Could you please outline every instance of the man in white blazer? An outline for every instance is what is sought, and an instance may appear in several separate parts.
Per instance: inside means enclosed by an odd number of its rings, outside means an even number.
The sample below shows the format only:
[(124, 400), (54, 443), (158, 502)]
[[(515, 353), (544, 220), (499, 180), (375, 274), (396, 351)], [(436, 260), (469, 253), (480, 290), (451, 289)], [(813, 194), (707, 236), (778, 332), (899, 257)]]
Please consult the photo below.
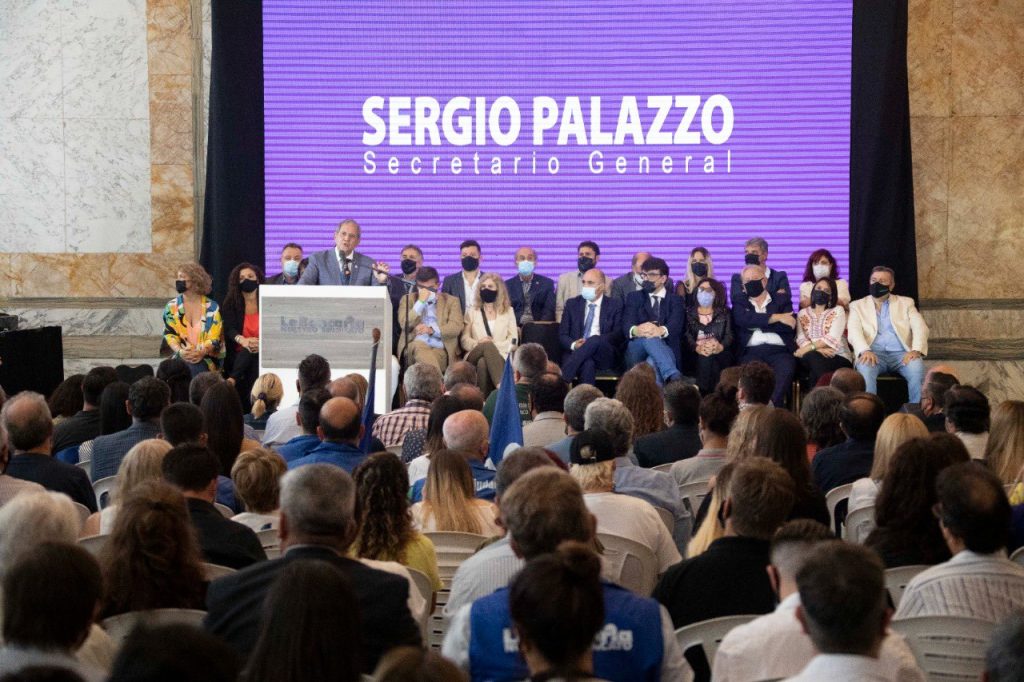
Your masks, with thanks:
[(908, 384), (909, 402), (919, 402), (925, 370), (923, 359), (928, 353), (928, 327), (911, 298), (892, 294), (895, 284), (894, 270), (884, 266), (876, 266), (872, 271), (869, 283), (870, 295), (851, 303), (848, 326), (848, 338), (855, 356), (855, 368), (864, 377), (867, 392), (877, 393), (877, 377), (884, 372), (897, 372), (905, 378)]
[(310, 255), (308, 264), (299, 281), (299, 285), (351, 285), (355, 286), (386, 285), (388, 281), (389, 266), (383, 261), (374, 262), (370, 257), (354, 252), (361, 239), (361, 228), (354, 219), (344, 219), (338, 226), (334, 236), (336, 247), (332, 249), (316, 252)]

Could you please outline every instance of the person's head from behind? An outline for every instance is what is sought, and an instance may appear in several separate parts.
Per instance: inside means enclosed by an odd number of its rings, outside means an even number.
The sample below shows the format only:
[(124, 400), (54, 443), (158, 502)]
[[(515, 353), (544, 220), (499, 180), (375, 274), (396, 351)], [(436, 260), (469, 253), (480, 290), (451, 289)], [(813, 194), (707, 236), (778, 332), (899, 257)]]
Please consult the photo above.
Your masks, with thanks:
[(428, 417), (424, 452), (429, 454), (446, 448), (442, 429), (446, 420), (451, 416), (466, 409), (459, 398), (449, 394), (440, 397), (432, 403)]
[(516, 350), (513, 361), (514, 379), (517, 383), (529, 383), (546, 371), (548, 359), (546, 352), (541, 344), (533, 343), (525, 343)]
[(402, 556), (407, 543), (412, 540), (413, 534), (408, 503), (409, 478), (406, 468), (398, 457), (389, 452), (379, 452), (371, 455), (358, 465), (353, 473), (356, 491), (355, 517), (359, 527), (359, 556), (371, 559), (384, 559), (389, 556)]
[(760, 361), (754, 361), (742, 365), (739, 376), (737, 398), (740, 404), (757, 405), (767, 405), (770, 401), (774, 391), (775, 379), (774, 372), (768, 364)]
[(192, 378), (189, 388), (189, 402), (198, 407), (201, 403), (208, 390), (213, 386), (224, 381), (220, 374), (215, 372), (203, 372)]
[(613, 491), (616, 465), (616, 452), (609, 434), (599, 429), (588, 428), (573, 437), (570, 447), (570, 473), (585, 493), (604, 493)]
[(674, 382), (665, 387), (664, 393), (665, 415), (667, 423), (678, 426), (694, 426), (698, 424), (701, 402), (700, 392), (695, 386), (681, 382)]
[(179, 682), (183, 680), (203, 680), (207, 682), (236, 682), (241, 668), (241, 663), (235, 650), (218, 638), (190, 625), (180, 624), (172, 624), (153, 627), (142, 625), (134, 629), (121, 646), (114, 662), (110, 682)]
[(448, 449), (459, 451), (466, 457), (482, 461), (487, 457), (489, 442), (489, 425), (483, 414), (474, 410), (461, 410), (448, 417), (443, 424), (443, 437)]
[(323, 388), (327, 386), (330, 381), (331, 373), (330, 365), (326, 359), (319, 355), (315, 354), (310, 354), (299, 363), (298, 371), (297, 387), (300, 393), (316, 388)]
[(197, 444), (187, 443), (173, 448), (164, 456), (161, 467), (164, 480), (180, 489), (185, 496), (206, 500), (212, 504), (216, 496), (217, 477), (220, 471), (220, 464), (216, 456), (207, 448)]
[(886, 416), (884, 403), (877, 395), (869, 393), (857, 393), (847, 397), (840, 410), (840, 425), (844, 433), (852, 440), (873, 443)]
[(108, 385), (118, 380), (117, 373), (113, 367), (107, 366), (102, 366), (93, 368), (86, 373), (83, 379), (81, 388), (84, 401), (84, 406), (89, 407), (98, 408), (103, 391)]
[(532, 674), (547, 673), (553, 676), (569, 676), (580, 669), (589, 667), (594, 639), (605, 620), (600, 558), (587, 545), (577, 542), (565, 542), (556, 551), (533, 558), (512, 580), (509, 590), (509, 609), (514, 629), (519, 639), (519, 647)]
[(382, 656), (372, 676), (377, 682), (467, 682), (468, 678), (464, 672), (450, 660), (431, 650), (418, 647), (404, 646), (393, 648)]
[(485, 400), (485, 398), (479, 387), (475, 384), (459, 383), (452, 387), (448, 395), (455, 398), (460, 401), (461, 409), (468, 409), (482, 412)]
[(160, 414), (161, 437), (173, 446), (188, 443), (194, 443), (206, 445), (207, 437), (204, 428), (204, 415), (200, 408), (190, 403), (173, 403)]
[(811, 550), (821, 543), (836, 539), (835, 535), (822, 523), (809, 519), (796, 519), (784, 523), (771, 538), (770, 563), (767, 569), (772, 586), (780, 601), (796, 591), (796, 576)]
[(555, 467), (540, 467), (526, 473), (513, 483), (502, 497), (500, 523), (507, 530), (513, 551), (518, 555), (528, 560), (540, 555), (552, 552), (564, 541), (572, 540), (584, 543), (592, 543), (596, 527), (594, 518), (585, 505), (581, 486), (570, 476)]
[(318, 430), (318, 434), (323, 441), (353, 445), (357, 445), (362, 437), (364, 428), (361, 422), (361, 415), (359, 407), (351, 399), (341, 397), (328, 400), (321, 409)]
[(360, 679), (362, 646), (359, 603), (348, 578), (342, 570), (328, 561), (300, 560), (288, 564), (275, 578), (264, 602), (261, 631), (248, 663), (245, 679), (249, 682), (300, 682), (304, 680), (329, 680), (341, 682), (356, 682)]
[(288, 471), (281, 479), (280, 507), (281, 513), (279, 532), (283, 549), (293, 545), (314, 544), (330, 547), (342, 553), (346, 551), (355, 535), (356, 525), (354, 517), (355, 487), (353, 480), (345, 470), (330, 464), (310, 464)]
[(732, 474), (727, 495), (723, 503), (722, 510), (727, 532), (737, 536), (767, 540), (772, 536), (788, 516), (796, 497), (794, 483), (783, 467), (765, 457), (751, 457), (737, 464)]
[(939, 474), (936, 484), (938, 505), (937, 512), (943, 533), (951, 552), (956, 553), (965, 549), (980, 554), (991, 554), (1005, 548), (1009, 536), (1011, 519), (1011, 508), (1001, 481), (994, 473), (981, 463), (969, 462), (948, 467)]
[(463, 360), (459, 360), (449, 365), (444, 374), (444, 385), (445, 391), (449, 391), (458, 384), (464, 383), (472, 385), (477, 385), (478, 381), (478, 374), (475, 365)]
[(84, 405), (83, 390), (84, 374), (75, 374), (63, 380), (52, 392), (47, 403), (53, 418), (63, 418), (70, 417), (82, 410)]
[[(701, 399), (699, 406), (699, 419), (698, 423), (701, 440), (705, 445), (713, 439), (720, 441), (727, 439), (739, 414), (738, 406), (735, 400), (714, 391)], [(680, 382), (674, 382), (671, 387)]]
[(821, 449), (840, 443), (846, 439), (839, 424), (840, 412), (845, 397), (843, 393), (834, 387), (824, 386), (812, 389), (802, 401), (800, 412), (800, 419), (808, 433), (808, 440)]
[[(368, 394), (369, 384), (365, 376), (360, 373), (350, 373), (343, 377), (355, 386), (356, 393), (356, 397), (352, 398), (357, 404), (361, 411), (364, 406), (366, 398)], [(339, 396), (334, 392), (333, 387), (334, 381), (329, 388), (332, 392), (332, 396), (337, 397)], [(351, 397), (346, 391), (343, 397)]]
[(974, 386), (957, 385), (950, 388), (945, 395), (944, 411), (947, 431), (954, 433), (960, 432), (974, 434), (986, 433), (989, 429), (990, 421), (990, 405), (986, 396)]
[(546, 412), (553, 412), (562, 413), (565, 398), (569, 390), (569, 385), (558, 374), (544, 373), (533, 380), (530, 401), (534, 415)]
[(288, 469), (281, 456), (274, 451), (266, 448), (255, 448), (243, 452), (239, 455), (231, 469), (231, 477), (235, 487), (235, 493), (248, 512), (268, 514), (276, 511), (279, 507), (280, 487), (280, 479)]
[(773, 410), (765, 405), (758, 405), (739, 412), (739, 413), (728, 436), (726, 457), (728, 461), (737, 461), (747, 457), (756, 455), (758, 445), (757, 441), (758, 435), (761, 430), (761, 424)]
[(442, 394), (444, 386), (442, 376), (437, 367), (424, 363), (415, 363), (406, 370), (403, 383), (408, 399), (422, 400), (431, 403)]
[(887, 607), (883, 565), (877, 555), (864, 547), (835, 540), (822, 543), (810, 551), (796, 577), (801, 603), (797, 608), (797, 617), (818, 652), (825, 654), (840, 654), (876, 657), (891, 615)]
[(131, 425), (132, 419), (127, 407), (129, 393), (131, 387), (128, 383), (121, 381), (115, 381), (108, 385), (102, 393), (100, 403), (100, 435), (107, 435), (118, 432), (127, 428)]
[(244, 427), (242, 405), (235, 388), (226, 382), (219, 382), (208, 390), (200, 404), (204, 419), (204, 430), (207, 436), (206, 446), (217, 456), (220, 463), (220, 474), (229, 475), (232, 466), (241, 449)]
[(38, 452), (50, 455), (50, 447), (54, 427), (49, 408), (44, 397), (40, 394), (29, 391), (23, 391), (6, 401), (0, 411), (0, 417), (7, 435), (8, 444), (12, 455), (19, 452)]
[(98, 604), (103, 592), (102, 576), (96, 560), (85, 550), (71, 543), (44, 542), (25, 551), (5, 573), (3, 580), (3, 636), (7, 645), (21, 648), (72, 653), (85, 641), (96, 614)]
[(632, 445), (634, 429), (634, 419), (632, 414), (623, 403), (616, 399), (598, 398), (592, 402), (586, 409), (585, 416), (585, 430), (602, 430), (609, 440), (610, 446), (616, 457), (625, 456)]
[(171, 404), (190, 401), (189, 392), (192, 379), (192, 375), (188, 365), (183, 359), (174, 357), (165, 359), (159, 363), (156, 372), (156, 378), (165, 382), (171, 391)]
[(959, 384), (959, 380), (954, 375), (942, 372), (930, 372), (921, 389), (920, 407), (923, 414), (927, 416), (942, 413), (944, 409), (946, 395), (951, 388)]
[(170, 390), (166, 383), (153, 377), (144, 377), (131, 385), (128, 396), (128, 410), (133, 419), (139, 421), (151, 421), (158, 420), (161, 413), (170, 403)]
[(160, 439), (146, 439), (131, 447), (119, 465), (112, 494), (113, 501), (118, 501), (126, 498), (132, 494), (135, 489), (145, 482), (162, 479), (162, 466), (163, 460), (172, 447), (167, 441)]
[(0, 508), (0, 578), (4, 575), (24, 552), (43, 542), (74, 543), (77, 539), (81, 525), (80, 518), (72, 500), (65, 494), (49, 491), (20, 494)]
[(590, 404), (605, 395), (599, 389), (590, 384), (580, 384), (569, 391), (563, 403), (563, 418), (572, 433), (579, 433), (585, 429), (585, 417), (586, 411)]
[(281, 379), (274, 373), (260, 375), (254, 383), (250, 393), (252, 407), (251, 412), (252, 416), (258, 419), (268, 413), (277, 409), (283, 397), (284, 389)]
[(873, 462), (869, 478), (880, 482), (885, 476), (889, 462), (898, 447), (904, 443), (914, 438), (925, 438), (929, 435), (927, 427), (920, 419), (913, 415), (905, 413), (894, 413), (884, 419), (876, 437)]
[(981, 682), (1021, 682), (1024, 678), (1024, 611), (1017, 611), (1009, 616), (1004, 622), (997, 626), (989, 641), (985, 662), (985, 669), (981, 678)]
[(991, 426), (985, 453), (985, 461), (1006, 485), (1024, 479), (1024, 401), (1008, 400), (999, 404), (992, 412)]
[(639, 363), (623, 374), (616, 388), (615, 397), (629, 412), (632, 416), (634, 434), (631, 438), (636, 438), (661, 430), (665, 425), (665, 409), (662, 391), (658, 384), (652, 367), (646, 363)]
[(851, 368), (838, 368), (833, 374), (829, 384), (833, 388), (838, 390), (847, 396), (857, 393), (863, 393), (866, 389), (866, 383), (864, 377), (858, 372)]
[(495, 478), (496, 500), (500, 507), (502, 497), (512, 484), (528, 472), (534, 469), (549, 466), (557, 468), (544, 449), (537, 447), (520, 447), (504, 456), (498, 466)]
[(779, 409), (772, 409), (760, 420), (756, 440), (756, 453), (780, 464), (790, 476), (798, 495), (812, 488), (810, 469), (807, 459), (805, 431), (798, 418), (790, 411)]
[(325, 403), (332, 398), (326, 389), (321, 387), (303, 392), (300, 397), (296, 417), (304, 435), (316, 435), (320, 422), (320, 411)]

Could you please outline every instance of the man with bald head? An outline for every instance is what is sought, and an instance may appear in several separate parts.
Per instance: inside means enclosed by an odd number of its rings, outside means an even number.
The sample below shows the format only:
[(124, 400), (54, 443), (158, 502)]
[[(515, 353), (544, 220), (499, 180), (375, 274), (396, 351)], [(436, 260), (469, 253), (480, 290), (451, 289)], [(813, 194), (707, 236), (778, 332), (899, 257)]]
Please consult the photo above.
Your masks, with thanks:
[(739, 365), (758, 360), (771, 366), (775, 374), (775, 385), (771, 402), (776, 406), (782, 406), (792, 383), (795, 367), (794, 352), (796, 348), (795, 339), (796, 318), (793, 313), (793, 304), (788, 292), (770, 291), (769, 278), (763, 265), (746, 265), (741, 274), (742, 292), (733, 298), (733, 316), (740, 352)]
[(334, 397), (327, 401), (321, 409), (317, 434), (322, 442), (305, 456), (290, 462), (287, 468), (292, 469), (315, 463), (329, 463), (340, 467), (351, 473), (366, 456), (358, 447), (364, 430), (361, 420), (361, 411), (354, 401), (346, 397)]
[[(611, 281), (607, 295), (623, 303), (628, 294), (642, 289), (642, 266), (645, 261), (653, 256), (650, 252), (642, 251), (634, 254), (631, 261), (631, 270)], [(666, 290), (675, 291), (671, 277), (666, 283)]]
[[(463, 410), (448, 416), (443, 425), (443, 439), (447, 449), (460, 452), (469, 464), (474, 481), (475, 493), (477, 498), (494, 502), (495, 496), (495, 470), (488, 467), (487, 457), (489, 449), (489, 424), (483, 414), (476, 410)], [(413, 483), (411, 491), (411, 502), (421, 501), (426, 478)]]
[(581, 295), (574, 297), (566, 302), (559, 328), (559, 339), (563, 349), (562, 376), (569, 384), (578, 378), (580, 383), (595, 384), (597, 371), (615, 368), (619, 363), (623, 340), (621, 322), (623, 304), (621, 300), (606, 296), (606, 277), (600, 269), (592, 268), (583, 274)]
[(839, 368), (834, 372), (830, 381), (830, 386), (842, 392), (846, 396), (865, 391), (866, 385), (863, 376), (858, 372), (851, 368)]
[[(346, 377), (338, 377), (327, 386), (332, 398), (346, 398), (354, 402), (361, 416), (364, 406), (359, 386), (353, 381)], [(375, 436), (371, 436), (370, 443), (370, 452), (378, 452), (386, 450), (386, 446), (380, 439)], [(374, 422), (377, 416), (375, 413)]]
[(556, 301), (554, 280), (534, 272), (538, 256), (532, 247), (524, 246), (517, 250), (514, 257), (518, 274), (506, 280), (508, 295), (516, 317), (517, 324), (521, 326), (531, 322), (550, 322), (555, 320)]

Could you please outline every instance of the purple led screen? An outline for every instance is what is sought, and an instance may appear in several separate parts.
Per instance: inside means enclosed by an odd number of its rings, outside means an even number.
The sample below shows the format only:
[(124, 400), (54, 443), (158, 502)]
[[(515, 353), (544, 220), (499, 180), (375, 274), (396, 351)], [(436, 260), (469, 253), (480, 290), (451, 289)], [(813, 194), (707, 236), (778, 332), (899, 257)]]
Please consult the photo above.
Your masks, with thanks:
[(482, 243), (484, 270), (513, 274), (515, 248), (530, 245), (539, 253), (537, 271), (552, 277), (575, 268), (577, 242), (592, 238), (602, 247), (600, 265), (610, 277), (627, 271), (632, 253), (646, 249), (667, 260), (677, 276), (683, 275), (689, 249), (700, 244), (711, 251), (716, 277), (725, 280), (742, 266), (744, 240), (762, 235), (770, 244), (769, 266), (789, 271), (795, 294), (809, 252), (824, 246), (837, 257), (844, 277), (848, 267), (848, 204), (851, 20), (851, 0), (674, 0), (496, 1), (343, 3), (330, 0), (263, 0), (266, 156), (266, 259), (269, 272), (278, 272), (280, 249), (291, 240), (311, 251), (333, 246), (332, 232), (343, 217), (356, 218), (364, 230), (359, 251), (397, 267), (401, 246), (415, 242), (443, 275), (459, 269), (458, 242), (473, 237)]

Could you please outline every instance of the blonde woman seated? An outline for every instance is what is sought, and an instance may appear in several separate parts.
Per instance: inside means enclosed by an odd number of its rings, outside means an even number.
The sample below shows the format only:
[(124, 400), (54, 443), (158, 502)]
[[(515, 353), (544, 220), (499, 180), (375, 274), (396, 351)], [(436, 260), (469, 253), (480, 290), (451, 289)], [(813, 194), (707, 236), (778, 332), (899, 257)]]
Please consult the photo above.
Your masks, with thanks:
[(119, 467), (108, 506), (88, 517), (81, 531), (81, 537), (110, 534), (113, 530), (120, 500), (127, 499), (141, 483), (148, 481), (162, 479), (161, 465), (165, 456), (172, 446), (167, 441), (160, 439), (147, 439), (138, 443), (129, 450)]
[(1005, 485), (1012, 486), (1009, 491), (1010, 505), (1024, 504), (1024, 401), (1014, 400), (1006, 400), (992, 410), (989, 434), (985, 449), (984, 460)]
[(423, 494), (423, 501), (412, 505), (412, 516), (416, 528), (424, 532), (444, 531), (473, 533), (489, 537), (502, 535), (503, 531), (496, 521), (498, 510), (493, 503), (475, 497), (474, 481), (469, 465), (460, 452), (445, 449), (432, 453)]
[(288, 468), (282, 457), (274, 451), (264, 448), (255, 448), (241, 453), (231, 468), (231, 476), (235, 490), (235, 495), (245, 508), (245, 512), (236, 515), (231, 519), (256, 531), (278, 528), (280, 517), (279, 499), (280, 491), (279, 481)]
[(250, 396), (252, 408), (244, 417), (244, 423), (259, 432), (263, 432), (266, 427), (267, 420), (277, 410), (283, 397), (283, 384), (281, 380), (276, 374), (268, 373), (258, 377), (253, 386)]
[(461, 337), (461, 346), (467, 353), (464, 359), (477, 367), (479, 387), (486, 397), (500, 383), (506, 359), (518, 334), (514, 311), (511, 307), (506, 287), (500, 275), (495, 273), (486, 273), (481, 277), (476, 304), (466, 312), (463, 331)]
[(857, 480), (853, 483), (848, 503), (848, 511), (873, 505), (880, 489), (880, 485), (887, 473), (892, 456), (900, 445), (914, 438), (926, 438), (928, 434), (927, 426), (917, 417), (906, 413), (895, 413), (886, 417), (878, 431), (875, 442), (873, 463), (869, 476)]

